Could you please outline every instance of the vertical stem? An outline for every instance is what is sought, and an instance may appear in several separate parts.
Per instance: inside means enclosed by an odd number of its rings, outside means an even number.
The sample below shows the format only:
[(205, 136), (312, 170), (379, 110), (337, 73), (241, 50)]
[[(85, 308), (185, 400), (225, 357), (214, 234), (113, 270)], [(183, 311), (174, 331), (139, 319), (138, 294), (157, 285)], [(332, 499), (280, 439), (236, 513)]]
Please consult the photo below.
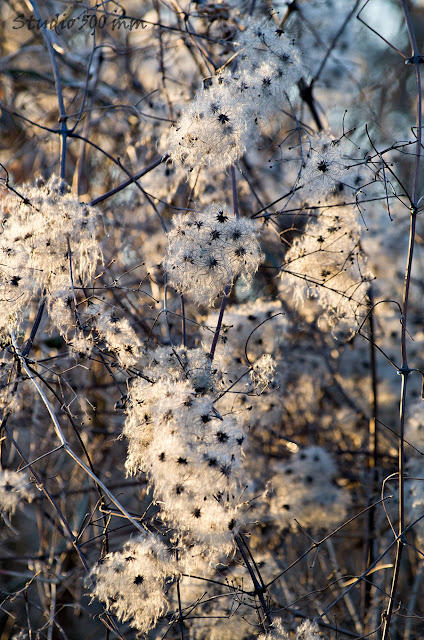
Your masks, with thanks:
[[(100, 70), (103, 59), (101, 51), (96, 60), (96, 66), (93, 75), (93, 80), (87, 107), (85, 107), (86, 94), (88, 93), (88, 86), (90, 82), (89, 77), (89, 73), (94, 54), (96, 51), (96, 46), (94, 46), (91, 55), (87, 70), (86, 85), (85, 84), (84, 94), (81, 106), (80, 116), (81, 118), (85, 108), (85, 120), (83, 126), (83, 130), (82, 134), (84, 138), (88, 138), (90, 133), (91, 121), (93, 112), (92, 108), (94, 104), (95, 90), (97, 84), (99, 80)], [(78, 197), (88, 192), (88, 174), (86, 162), (87, 156), (87, 140), (81, 140), (80, 152), (76, 164), (76, 189)], [(74, 131), (78, 123), (77, 119), (73, 129)]]
[(35, 338), (42, 319), (45, 307), (46, 301), (44, 297), (45, 295), (45, 291), (43, 291), (43, 296), (38, 309), (36, 318), (32, 327), (29, 339), (26, 342), (22, 350), (22, 355), (27, 356), (31, 349), (33, 342)]
[[(213, 360), (217, 344), (219, 337), (223, 319), (224, 314), (227, 302), (228, 295), (230, 291), (230, 283), (225, 288), (221, 304), (217, 325), (213, 339), (209, 356), (211, 361)], [(231, 165), (230, 173), (231, 173), (232, 186), (233, 204), (233, 209), (234, 215), (237, 219), (239, 216), (239, 210), (237, 188), (234, 165)]]
[[(177, 589), (178, 609), (179, 613), (178, 620), (180, 628), (180, 634), (181, 640), (184, 640), (185, 635), (184, 632), (184, 620), (182, 612), (181, 593), (180, 586), (180, 582), (181, 581), (177, 580), (176, 589)], [(175, 553), (175, 558), (178, 563), (178, 550), (176, 550)]]
[[(60, 150), (60, 176), (63, 181), (65, 177), (66, 161), (66, 151), (68, 130), (67, 125), (67, 117), (64, 105), (62, 88), (59, 71), (57, 64), (55, 51), (52, 45), (50, 35), (46, 27), (41, 18), (38, 8), (36, 0), (30, 0), (35, 16), (41, 25), (43, 37), (45, 41), (51, 61), (55, 83), (59, 112), (59, 121), (61, 125)], [(30, 337), (27, 342), (23, 350), (23, 355), (28, 355), (37, 332), (42, 318), (45, 306), (45, 300), (42, 298), (34, 324), (32, 328)]]
[[(244, 549), (240, 539), (237, 535), (235, 538), (236, 543), (251, 577), (254, 588), (255, 595), (257, 596), (260, 602), (264, 615), (264, 619), (269, 626), (272, 622), (265, 600), (264, 595), (266, 587), (262, 587), (259, 583), (257, 578)], [(264, 625), (264, 621), (262, 621), (263, 627)]]
[(374, 315), (373, 306), (374, 300), (372, 287), (370, 287), (369, 295), (371, 307), (369, 318), (370, 326), (370, 354), (371, 374), (372, 378), (371, 385), (371, 403), (372, 415), (370, 419), (369, 430), (369, 435), (370, 439), (369, 446), (369, 465), (372, 470), (372, 481), (374, 485), (377, 479), (378, 455), (378, 432), (377, 428), (378, 420), (378, 408), (377, 367), (376, 357), (375, 338)]
[(164, 271), (164, 304), (163, 308), (165, 319), (165, 325), (167, 332), (169, 343), (172, 347), (173, 345), (170, 328), (168, 315), (167, 294), (168, 290), (167, 273), (168, 272)]
[(52, 44), (50, 34), (42, 20), (36, 0), (30, 0), (34, 13), (38, 22), (41, 26), (43, 37), (47, 47), (52, 66), (58, 103), (59, 113), (59, 121), (61, 126), (60, 149), (60, 176), (63, 181), (65, 177), (66, 159), (67, 135), (68, 137), (67, 117), (64, 105), (63, 95), (61, 81), (56, 58), (56, 53)]
[(302, 99), (308, 107), (311, 113), (313, 119), (316, 125), (318, 131), (322, 131), (324, 127), (321, 121), (321, 119), (317, 110), (315, 101), (313, 95), (313, 82), (310, 84), (308, 84), (303, 77), (299, 80), (298, 84), (300, 95)]
[(246, 549), (254, 567), (260, 581), (261, 587), (265, 592), (267, 588), (262, 578), (262, 576), (252, 553), (249, 546), (244, 537), (241, 533), (239, 533), (239, 537), (241, 541)]
[[(374, 316), (373, 308), (374, 302), (372, 287), (370, 287), (369, 292), (370, 305), (371, 307), (369, 315), (370, 335), (370, 342), (371, 387), (370, 396), (371, 413), (369, 421), (368, 440), (368, 507), (372, 504), (377, 489), (378, 451), (378, 433), (377, 429), (378, 417), (378, 400), (376, 350), (375, 345)], [(374, 509), (368, 509), (366, 516), (366, 520), (365, 524), (366, 530), (365, 562), (367, 567), (373, 563), (375, 558), (375, 513)], [(366, 633), (366, 618), (371, 606), (371, 593), (374, 575), (372, 574), (362, 583), (363, 595), (363, 617), (364, 625), (363, 632)]]
[(230, 286), (228, 284), (225, 288), (221, 304), (217, 325), (214, 335), (209, 356), (211, 361), (213, 360), (217, 344), (219, 337), (222, 324), (223, 316), (225, 311), (227, 300), (228, 295), (230, 290)]
[(178, 581), (177, 584), (177, 595), (178, 599), (179, 615), (179, 621), (181, 637), (181, 640), (184, 640), (184, 620), (183, 620), (181, 604), (180, 585)]
[(421, 164), (422, 116), (422, 106), (421, 85), (420, 64), (422, 57), (419, 51), (411, 18), (406, 0), (401, 0), (412, 51), (411, 57), (407, 62), (414, 64), (416, 84), (416, 122), (417, 132), (414, 175), (410, 216), (410, 226), (407, 264), (405, 269), (401, 324), (401, 352), (402, 366), (398, 373), (402, 376), (400, 407), (399, 447), (398, 452), (399, 492), (399, 523), (397, 549), (389, 602), (384, 617), (382, 640), (388, 640), (390, 631), (390, 623), (393, 611), (400, 571), (400, 566), (403, 548), (405, 543), (403, 538), (404, 524), (404, 433), (406, 400), (407, 382), (410, 371), (408, 367), (406, 344), (406, 332), (409, 294), (415, 241), (416, 214), (418, 208), (419, 176)]
[(186, 344), (186, 325), (185, 308), (184, 297), (182, 293), (180, 296), (181, 305), (182, 325), (182, 339), (183, 345), (185, 348)]
[(236, 218), (240, 217), (239, 216), (239, 208), (238, 199), (237, 188), (234, 165), (231, 165), (230, 173), (231, 173), (232, 186), (233, 206), (233, 211)]

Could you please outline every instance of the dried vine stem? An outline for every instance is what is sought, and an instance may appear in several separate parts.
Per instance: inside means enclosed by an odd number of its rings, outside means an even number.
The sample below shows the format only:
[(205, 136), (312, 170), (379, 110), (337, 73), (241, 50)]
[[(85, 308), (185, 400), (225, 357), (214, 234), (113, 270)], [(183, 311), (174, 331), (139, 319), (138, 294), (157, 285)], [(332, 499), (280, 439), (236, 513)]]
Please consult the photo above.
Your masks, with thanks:
[(405, 470), (404, 465), (404, 434), (408, 377), (411, 372), (408, 366), (406, 342), (408, 306), (415, 242), (416, 219), (419, 203), (419, 176), (421, 164), (422, 116), (422, 105), (420, 64), (424, 59), (419, 49), (408, 6), (406, 0), (402, 0), (402, 7), (407, 27), (411, 48), (411, 56), (405, 62), (414, 65), (416, 86), (416, 141), (415, 164), (410, 212), (409, 238), (407, 263), (405, 268), (401, 323), (401, 367), (398, 373), (402, 376), (400, 403), (400, 417), (398, 455), (399, 501), (399, 524), (395, 563), (389, 600), (384, 616), (382, 640), (387, 640), (389, 636), (391, 623), (399, 578), (402, 554), (405, 541), (403, 533), (405, 528), (404, 481)]

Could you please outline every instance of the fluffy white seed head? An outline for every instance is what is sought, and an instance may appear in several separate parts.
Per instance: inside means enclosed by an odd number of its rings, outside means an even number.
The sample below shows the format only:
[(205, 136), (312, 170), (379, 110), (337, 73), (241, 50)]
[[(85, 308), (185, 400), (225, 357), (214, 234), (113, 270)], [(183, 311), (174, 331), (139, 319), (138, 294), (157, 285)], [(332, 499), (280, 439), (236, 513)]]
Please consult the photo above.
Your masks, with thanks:
[(302, 307), (306, 298), (316, 298), (323, 312), (321, 318), (327, 321), (331, 327), (343, 325), (352, 330), (357, 324), (357, 320), (360, 314), (360, 306), (366, 303), (368, 283), (372, 276), (366, 270), (365, 258), (360, 249), (360, 228), (354, 212), (350, 207), (330, 208), (319, 213), (316, 221), (312, 220), (306, 226), (302, 235), (294, 241), (292, 246), (285, 256), (285, 263), (281, 276), (287, 292), (291, 292), (297, 306)]
[(190, 213), (184, 216), (175, 216), (173, 220), (174, 228), (168, 233), (168, 246), (165, 261), (165, 266), (170, 283), (179, 291), (190, 296), (198, 305), (211, 306), (218, 296), (224, 292), (226, 286), (231, 286), (236, 278), (240, 277), (248, 284), (258, 268), (262, 256), (258, 240), (258, 230), (255, 222), (244, 218), (236, 218), (225, 206), (211, 205), (202, 214)]
[(314, 201), (318, 201), (329, 192), (333, 191), (338, 183), (346, 180), (348, 163), (345, 157), (344, 146), (341, 139), (336, 139), (328, 133), (321, 133), (310, 139), (310, 148), (307, 154), (305, 165), (302, 171), (301, 178), (302, 187), (301, 196), (306, 200), (312, 197)]
[(168, 151), (175, 162), (180, 163), (189, 171), (206, 164), (217, 170), (224, 169), (233, 164), (244, 154), (248, 143), (259, 136), (258, 121), (268, 119), (280, 110), (304, 72), (300, 60), (300, 55), (294, 43), (277, 29), (272, 22), (252, 20), (239, 34), (235, 43), (236, 59), (231, 71), (226, 68), (207, 81), (192, 101), (185, 107), (177, 124), (169, 133), (167, 143)]
[(298, 526), (296, 520), (304, 527), (310, 530), (330, 529), (339, 525), (345, 516), (348, 502), (348, 495), (333, 482), (337, 470), (331, 455), (321, 447), (313, 446), (298, 450), (287, 462), (279, 463), (275, 466), (271, 482), (271, 490), (269, 499), (270, 513), (276, 525), (296, 531)]
[(152, 364), (144, 370), (151, 381), (140, 378), (135, 379), (129, 389), (129, 409), (123, 432), (128, 441), (127, 472), (133, 475), (144, 471), (153, 488), (155, 500), (161, 504), (161, 517), (176, 530), (179, 538), (211, 547), (211, 555), (228, 554), (233, 548), (235, 534), (239, 526), (241, 506), (238, 501), (243, 487), (242, 447), (246, 437), (244, 429), (235, 416), (229, 414), (223, 417), (216, 413), (213, 393), (216, 374), (211, 369), (210, 359), (198, 350), (162, 348), (152, 352)]
[(95, 566), (89, 575), (92, 581), (92, 595), (105, 603), (107, 608), (112, 611), (122, 622), (130, 621), (131, 626), (144, 633), (150, 630), (156, 623), (159, 617), (163, 616), (167, 610), (167, 600), (164, 590), (165, 584), (178, 575), (177, 564), (166, 546), (158, 536), (152, 533), (146, 536), (141, 535), (127, 542), (122, 551), (110, 553)]
[(144, 346), (126, 318), (119, 318), (111, 311), (98, 314), (93, 321), (98, 338), (104, 342), (107, 349), (113, 353), (117, 357), (119, 364), (123, 367), (127, 367), (134, 366), (139, 360), (144, 351)]
[(289, 640), (290, 638), (288, 633), (284, 628), (280, 620), (275, 619), (272, 623), (268, 630), (264, 633), (260, 634), (256, 640)]
[(33, 493), (28, 475), (25, 471), (19, 472), (15, 472), (8, 470), (0, 470), (0, 512), (2, 512), (9, 516), (13, 515), (22, 500), (25, 500), (31, 502), (33, 497)]
[[(80, 202), (64, 188), (62, 182), (53, 175), (46, 184), (24, 185), (19, 188), (23, 199), (12, 193), (7, 194), (2, 203), (2, 225), (0, 231), (0, 300), (5, 311), (0, 318), (0, 332), (4, 332), (12, 326), (17, 326), (18, 320), (25, 317), (25, 312), (32, 297), (42, 291), (47, 299), (49, 310), (52, 302), (61, 298), (64, 304), (72, 293), (71, 268), (74, 282), (79, 286), (88, 284), (95, 271), (101, 252), (96, 236), (100, 212)], [(63, 314), (57, 315), (52, 313), (52, 320), (60, 330), (66, 331), (67, 323), (62, 327)]]
[(168, 151), (175, 162), (180, 163), (188, 170), (205, 164), (218, 170), (226, 168), (237, 161), (244, 153), (248, 137), (250, 122), (245, 116), (245, 106), (242, 100), (237, 100), (228, 87), (236, 85), (229, 75), (225, 75), (215, 78), (211, 87), (199, 91), (193, 101), (186, 106), (176, 127), (170, 131), (168, 139)]

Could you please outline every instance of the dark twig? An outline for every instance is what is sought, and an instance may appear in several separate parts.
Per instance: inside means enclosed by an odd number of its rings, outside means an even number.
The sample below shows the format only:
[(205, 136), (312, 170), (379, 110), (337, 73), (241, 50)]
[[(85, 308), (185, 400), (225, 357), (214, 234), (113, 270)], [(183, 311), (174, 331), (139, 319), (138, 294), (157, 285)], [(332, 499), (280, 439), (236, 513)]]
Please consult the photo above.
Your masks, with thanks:
[(422, 56), (419, 50), (414, 29), (406, 0), (402, 0), (402, 6), (406, 23), (411, 46), (411, 57), (406, 61), (414, 65), (416, 88), (416, 122), (417, 132), (416, 149), (410, 215), (410, 222), (407, 263), (405, 270), (402, 306), (401, 331), (401, 353), (402, 365), (399, 372), (402, 377), (400, 405), (400, 416), (398, 458), (399, 488), (399, 531), (396, 548), (396, 557), (389, 602), (385, 613), (382, 636), (382, 640), (388, 640), (390, 626), (399, 579), (402, 554), (405, 542), (404, 536), (405, 522), (404, 483), (404, 434), (408, 377), (410, 370), (408, 366), (406, 342), (408, 306), (415, 241), (416, 217), (418, 208), (419, 178), (421, 164), (422, 144), (422, 98), (420, 64), (422, 60)]

